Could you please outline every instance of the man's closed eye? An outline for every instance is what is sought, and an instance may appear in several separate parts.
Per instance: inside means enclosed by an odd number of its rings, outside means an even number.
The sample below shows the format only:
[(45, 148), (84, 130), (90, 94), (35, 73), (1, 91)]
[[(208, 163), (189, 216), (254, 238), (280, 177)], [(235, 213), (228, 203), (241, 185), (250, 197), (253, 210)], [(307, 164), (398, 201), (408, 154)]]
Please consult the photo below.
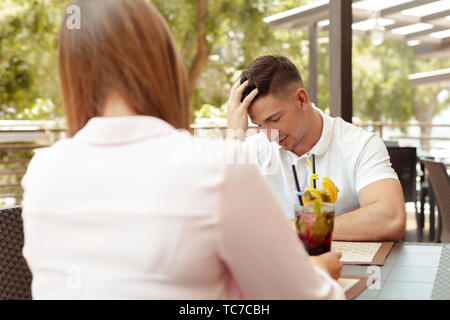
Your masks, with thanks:
[(279, 121), (281, 117), (279, 117), (275, 119), (271, 119), (271, 122), (275, 123)]

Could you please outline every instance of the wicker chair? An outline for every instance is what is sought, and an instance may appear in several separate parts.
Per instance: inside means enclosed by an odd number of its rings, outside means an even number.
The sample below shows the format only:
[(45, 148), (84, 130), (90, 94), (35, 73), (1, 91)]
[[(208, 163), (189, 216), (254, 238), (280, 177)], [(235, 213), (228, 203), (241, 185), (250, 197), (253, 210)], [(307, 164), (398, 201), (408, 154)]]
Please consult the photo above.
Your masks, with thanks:
[(435, 196), (439, 211), (439, 224), (437, 238), (436, 238), (438, 242), (442, 242), (449, 243), (450, 241), (450, 179), (448, 175), (445, 167), (443, 163), (432, 161), (423, 161), (428, 172), (431, 185)]
[(23, 300), (32, 299), (31, 292), (31, 287), (32, 275), (22, 254), (22, 249), (24, 243), (22, 213), (22, 207), (12, 207), (14, 208), (0, 209), (0, 300)]

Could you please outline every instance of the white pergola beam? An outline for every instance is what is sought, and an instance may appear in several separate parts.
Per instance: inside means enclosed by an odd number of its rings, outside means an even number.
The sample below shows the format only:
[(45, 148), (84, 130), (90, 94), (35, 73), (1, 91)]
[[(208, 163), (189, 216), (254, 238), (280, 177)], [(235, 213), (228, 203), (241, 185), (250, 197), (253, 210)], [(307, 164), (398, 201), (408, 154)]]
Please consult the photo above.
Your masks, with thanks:
[(327, 9), (326, 11), (318, 13), (316, 15), (308, 17), (302, 20), (292, 23), (291, 26), (292, 29), (301, 29), (309, 26), (323, 20), (329, 19), (329, 12)]
[(440, 41), (442, 42), (438, 44), (426, 44), (415, 46), (413, 50), (415, 55), (423, 57), (439, 57), (443, 58), (447, 57), (450, 58), (450, 38), (448, 38)]
[(421, 22), (427, 22), (435, 20), (448, 16), (450, 16), (450, 9), (442, 11), (441, 11), (431, 14), (424, 16), (421, 17)]
[(446, 69), (436, 70), (432, 71), (419, 73), (409, 75), (408, 78), (411, 84), (416, 87), (426, 85), (439, 85), (442, 87), (450, 87), (450, 68)]
[[(440, 45), (442, 42), (442, 40), (438, 38), (433, 38), (427, 35), (423, 35), (423, 36), (415, 38), (414, 39), (420, 40), (422, 44), (435, 45)], [(388, 39), (400, 41), (408, 41), (413, 39), (406, 39), (405, 35), (399, 34), (394, 34), (388, 31), (387, 30), (384, 34), (385, 38)], [(366, 31), (353, 29), (353, 35), (355, 35), (365, 37), (369, 37), (370, 35), (370, 30)]]
[[(384, 16), (385, 18), (395, 20), (397, 25), (397, 23), (402, 23), (404, 27), (405, 26), (420, 23), (427, 23), (432, 24), (436, 27), (445, 27), (450, 28), (450, 20), (442, 20), (435, 22), (429, 22), (422, 21), (420, 17), (405, 15), (400, 14), (398, 13), (394, 13), (396, 14), (392, 14)], [(389, 29), (392, 29), (397, 27), (390, 26)]]
[(394, 6), (390, 7), (380, 10), (380, 15), (383, 16), (401, 12), (401, 11), (405, 10), (424, 5), (434, 2), (439, 1), (437, 0), (413, 0), (415, 1), (411, 1)]
[(267, 23), (272, 27), (288, 27), (303, 20), (307, 20), (311, 24), (318, 21), (317, 18), (323, 16), (324, 11), (328, 16), (329, 6), (329, 0), (321, 0), (316, 2), (289, 10), (264, 18), (263, 21)]
[(433, 28), (416, 32), (408, 34), (404, 37), (408, 40), (414, 39), (422, 36), (431, 34), (432, 33), (441, 31), (445, 30), (450, 29), (449, 27), (440, 27), (434, 26)]
[[(443, 7), (441, 11), (426, 15), (421, 17), (402, 14), (402, 11), (409, 9), (419, 7), (431, 3), (435, 3), (440, 0), (414, 0), (408, 2), (393, 6), (380, 10), (380, 17), (387, 19), (393, 19), (395, 23), (384, 27), (385, 31), (385, 38), (402, 41), (417, 40), (421, 41), (419, 48), (415, 47), (415, 52), (420, 55), (429, 55), (430, 50), (437, 50), (440, 56), (447, 56), (446, 51), (450, 51), (445, 39), (441, 39), (429, 36), (432, 33), (450, 29), (450, 19), (445, 19), (446, 15), (450, 15), (450, 9)], [(319, 22), (330, 18), (330, 0), (322, 0), (273, 15), (264, 19), (272, 27), (290, 29), (305, 29)], [(361, 22), (375, 17), (376, 11), (352, 7), (353, 23)], [(429, 29), (407, 34), (397, 34), (394, 29), (413, 25), (419, 23), (430, 23), (433, 27)], [(368, 31), (353, 29), (352, 33), (361, 36), (370, 36), (370, 30)], [(318, 32), (325, 31), (330, 32), (330, 24), (322, 27), (318, 26)]]

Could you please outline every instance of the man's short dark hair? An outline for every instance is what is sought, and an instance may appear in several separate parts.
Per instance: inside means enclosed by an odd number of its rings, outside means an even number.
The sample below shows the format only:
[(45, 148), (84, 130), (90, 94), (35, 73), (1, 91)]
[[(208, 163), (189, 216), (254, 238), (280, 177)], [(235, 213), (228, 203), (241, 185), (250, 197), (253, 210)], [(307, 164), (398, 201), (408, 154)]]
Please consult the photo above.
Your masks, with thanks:
[(283, 56), (276, 56), (268, 55), (259, 57), (251, 62), (246, 69), (242, 72), (240, 80), (241, 84), (249, 79), (249, 83), (244, 92), (241, 100), (242, 102), (249, 93), (256, 88), (258, 89), (258, 94), (254, 100), (260, 97), (270, 94), (277, 94), (287, 87), (291, 84), (297, 82), (303, 88), (303, 82), (300, 73), (294, 64), (287, 58)]

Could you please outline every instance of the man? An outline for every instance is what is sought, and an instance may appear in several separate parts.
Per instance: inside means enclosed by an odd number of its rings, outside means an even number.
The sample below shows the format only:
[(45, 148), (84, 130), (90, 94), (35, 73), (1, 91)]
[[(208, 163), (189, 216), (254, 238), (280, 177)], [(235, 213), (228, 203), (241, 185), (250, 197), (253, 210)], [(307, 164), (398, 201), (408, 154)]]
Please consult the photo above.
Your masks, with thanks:
[[(316, 172), (319, 176), (317, 188), (321, 188), (321, 178), (326, 177), (330, 178), (339, 190), (335, 208), (336, 214), (333, 238), (337, 240), (357, 240), (366, 241), (399, 240), (404, 236), (406, 215), (402, 190), (396, 174), (392, 168), (387, 150), (383, 142), (376, 134), (367, 132), (339, 118), (332, 118), (313, 106), (304, 87), (300, 73), (292, 62), (281, 56), (262, 56), (253, 61), (242, 74), (240, 80), (232, 88), (228, 104), (228, 131), (232, 138), (245, 139), (245, 133), (248, 128), (248, 117), (263, 130), (258, 134), (247, 138), (243, 144), (280, 201), (288, 218), (293, 219), (294, 192), (296, 188), (291, 166), (295, 164), (302, 191), (309, 186), (309, 179), (312, 173), (307, 161), (314, 156)], [(272, 138), (276, 129), (279, 135), (277, 139)]]

